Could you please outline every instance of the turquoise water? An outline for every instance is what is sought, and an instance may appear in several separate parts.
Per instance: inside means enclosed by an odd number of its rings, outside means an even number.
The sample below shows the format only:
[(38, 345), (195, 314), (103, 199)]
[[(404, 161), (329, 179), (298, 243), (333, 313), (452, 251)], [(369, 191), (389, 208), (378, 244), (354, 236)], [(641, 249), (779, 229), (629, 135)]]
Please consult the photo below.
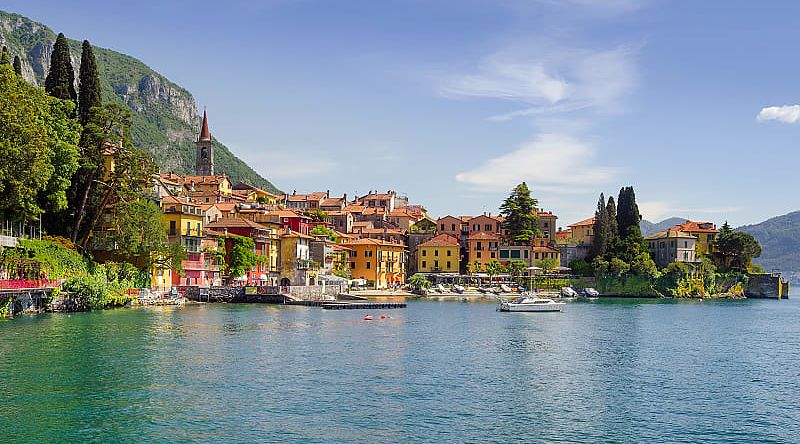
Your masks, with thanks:
[(620, 300), (569, 304), (565, 313), (496, 313), (492, 304), (448, 302), (410, 302), (407, 310), (389, 310), (390, 320), (363, 321), (364, 311), (325, 311), (313, 308), (254, 305), (217, 305), (113, 310), (69, 315), (49, 314), (0, 323), (0, 442), (541, 442), (800, 442), (800, 299), (784, 301), (657, 302)]

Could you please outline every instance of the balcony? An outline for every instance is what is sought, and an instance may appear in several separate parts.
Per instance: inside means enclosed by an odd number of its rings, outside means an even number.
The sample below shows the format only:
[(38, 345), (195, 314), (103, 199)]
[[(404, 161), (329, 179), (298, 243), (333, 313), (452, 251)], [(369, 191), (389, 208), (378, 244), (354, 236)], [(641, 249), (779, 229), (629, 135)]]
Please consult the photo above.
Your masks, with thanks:
[(296, 263), (296, 268), (300, 270), (306, 270), (313, 269), (314, 267), (314, 262), (310, 260), (298, 259)]

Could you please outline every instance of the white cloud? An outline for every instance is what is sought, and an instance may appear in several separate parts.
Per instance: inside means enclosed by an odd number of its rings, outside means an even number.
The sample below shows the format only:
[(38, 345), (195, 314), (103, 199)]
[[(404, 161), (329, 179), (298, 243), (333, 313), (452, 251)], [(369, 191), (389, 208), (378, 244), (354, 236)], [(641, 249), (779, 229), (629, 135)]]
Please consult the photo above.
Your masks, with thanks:
[(765, 107), (761, 109), (757, 117), (757, 121), (764, 121), (775, 120), (786, 123), (795, 123), (800, 121), (800, 105), (786, 105), (782, 106), (775, 106)]
[(589, 186), (606, 182), (616, 173), (613, 168), (595, 165), (591, 161), (594, 154), (593, 147), (570, 136), (555, 134), (541, 134), (529, 142), (523, 144), (511, 152), (489, 160), (477, 168), (457, 174), (455, 180), (488, 191), (498, 191), (507, 190), (522, 181), (527, 181), (529, 185), (538, 190), (546, 190), (565, 193), (590, 191)]
[(492, 54), (477, 65), (476, 73), (451, 77), (438, 91), (445, 97), (486, 98), (505, 100), (523, 104), (523, 108), (492, 117), (491, 120), (507, 120), (517, 117), (559, 114), (588, 109), (599, 111), (609, 111), (617, 108), (620, 100), (636, 83), (637, 76), (630, 49), (623, 47), (602, 51), (560, 47), (549, 42), (525, 42), (514, 47)]

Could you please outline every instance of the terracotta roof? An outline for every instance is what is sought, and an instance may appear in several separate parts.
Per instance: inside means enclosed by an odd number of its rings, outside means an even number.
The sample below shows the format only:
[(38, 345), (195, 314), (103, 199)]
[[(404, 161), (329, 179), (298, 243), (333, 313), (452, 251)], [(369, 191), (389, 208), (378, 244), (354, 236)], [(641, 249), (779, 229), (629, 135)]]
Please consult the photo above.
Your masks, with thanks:
[(368, 238), (362, 238), (351, 241), (348, 245), (369, 245), (386, 246), (390, 246), (395, 247), (404, 248), (404, 245), (402, 244), (386, 241), (378, 239)]
[(435, 221), (438, 223), (445, 220), (450, 219), (455, 219), (455, 220), (460, 222), (464, 220), (461, 218), (465, 216), (457, 217), (456, 217), (449, 215), (441, 217)]
[(185, 205), (196, 206), (200, 206), (200, 205), (191, 201), (187, 197), (179, 196), (167, 196), (162, 199), (162, 203), (169, 203), (167, 204), (175, 203)]
[(344, 199), (342, 198), (325, 198), (320, 201), (319, 205), (322, 206), (340, 206), (344, 203)]
[(483, 232), (477, 232), (473, 234), (471, 233), (468, 238), (469, 240), (476, 239), (499, 239), (499, 235), (498, 235), (494, 233), (485, 232), (481, 231)]
[(380, 214), (382, 215), (386, 214), (388, 207), (368, 207), (364, 209), (362, 214), (366, 216), (369, 215), (376, 215)]
[(299, 232), (294, 231), (287, 227), (281, 234), (281, 237), (295, 237), (309, 239), (316, 239), (312, 236), (306, 235)]
[(226, 234), (223, 232), (205, 228), (204, 226), (204, 228), (205, 234), (210, 236), (214, 236), (218, 237), (223, 236)]
[(212, 229), (241, 227), (244, 228), (252, 228), (256, 229), (269, 230), (266, 226), (260, 224), (246, 219), (238, 218), (222, 218), (208, 224), (205, 226)]
[(331, 246), (333, 250), (346, 251), (350, 251), (353, 249), (348, 247), (347, 246), (342, 244), (337, 244), (335, 243), (331, 245)]
[(199, 184), (208, 184), (217, 185), (225, 180), (228, 180), (227, 176), (223, 174), (219, 175), (207, 176), (192, 175), (182, 176), (183, 181), (184, 185)]
[(536, 214), (540, 217), (557, 217), (556, 215), (551, 212), (539, 211), (537, 211)]
[(403, 235), (403, 231), (395, 229), (373, 228), (360, 228), (358, 233), (365, 234), (380, 234)]
[(442, 233), (418, 245), (418, 247), (459, 247), (460, 245), (457, 239), (450, 235)]
[(211, 137), (210, 132), (208, 127), (208, 123), (206, 111), (204, 109), (203, 119), (201, 127), (201, 131), (199, 136), (199, 140), (202, 141), (210, 141)]
[(210, 205), (217, 207), (220, 211), (225, 212), (229, 212), (236, 209), (236, 208), (238, 204), (234, 202), (217, 202), (219, 203), (214, 203)]
[(353, 223), (353, 228), (360, 227), (368, 227), (372, 225), (372, 222), (370, 221), (358, 221)]
[(557, 253), (560, 251), (557, 249), (546, 246), (537, 246), (533, 248), (534, 253), (535, 252), (553, 253)]
[(421, 213), (413, 211), (404, 207), (400, 207), (402, 208), (397, 208), (391, 211), (389, 214), (390, 217), (407, 217), (412, 218), (417, 220), (423, 217)]
[(297, 217), (305, 219), (310, 219), (310, 217), (300, 213), (291, 210), (285, 209), (280, 210), (272, 210), (266, 214), (271, 215), (277, 216), (283, 218), (293, 218)]
[(650, 235), (644, 238), (646, 240), (651, 240), (671, 238), (675, 238), (696, 239), (696, 237), (686, 232), (674, 229), (667, 229)]
[(594, 225), (596, 220), (596, 217), (591, 218), (581, 221), (567, 226), (570, 227), (574, 227)]
[(344, 207), (342, 211), (347, 212), (362, 213), (366, 207), (362, 205), (346, 205), (348, 206)]
[(679, 224), (672, 228), (673, 229), (691, 233), (718, 233), (718, 231), (713, 223), (709, 222), (695, 222), (687, 220), (685, 223)]

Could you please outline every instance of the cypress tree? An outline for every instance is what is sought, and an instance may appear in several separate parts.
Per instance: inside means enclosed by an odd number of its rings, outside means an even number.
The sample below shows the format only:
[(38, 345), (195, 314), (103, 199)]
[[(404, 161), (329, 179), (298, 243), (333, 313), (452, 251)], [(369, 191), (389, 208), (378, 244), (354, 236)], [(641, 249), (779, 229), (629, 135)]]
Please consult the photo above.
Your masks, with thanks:
[(601, 193), (597, 205), (597, 209), (595, 215), (595, 221), (593, 229), (594, 233), (592, 255), (595, 257), (603, 257), (607, 253), (608, 241), (608, 226), (609, 228), (607, 208), (604, 195), (605, 194)]
[(78, 111), (81, 124), (85, 126), (90, 119), (90, 114), (93, 107), (101, 106), (101, 101), (100, 82), (95, 59), (92, 47), (88, 40), (84, 40), (82, 46), (82, 51), (79, 77), (80, 81), (78, 103)]
[(635, 198), (634, 188), (629, 186), (621, 188), (617, 202), (617, 222), (619, 234), (623, 240), (630, 241), (637, 243), (641, 242), (643, 238), (641, 232), (640, 226), (641, 216)]
[(16, 75), (17, 76), (21, 78), (22, 76), (22, 70), (21, 61), (19, 57), (20, 56), (15, 56), (13, 61), (13, 65), (14, 71)]
[(11, 61), (9, 55), (8, 48), (5, 46), (2, 47), (2, 52), (0, 55), (0, 64), (11, 64)]
[(609, 254), (616, 254), (620, 243), (620, 239), (617, 220), (616, 221), (617, 213), (615, 202), (613, 196), (609, 196), (606, 208), (606, 212), (608, 220), (608, 234), (607, 246)]
[(77, 99), (77, 94), (74, 86), (75, 82), (74, 76), (74, 72), (71, 61), (68, 43), (63, 33), (59, 33), (54, 45), (51, 57), (51, 61), (48, 74), (45, 80), (45, 89), (48, 94), (54, 97), (75, 102)]

